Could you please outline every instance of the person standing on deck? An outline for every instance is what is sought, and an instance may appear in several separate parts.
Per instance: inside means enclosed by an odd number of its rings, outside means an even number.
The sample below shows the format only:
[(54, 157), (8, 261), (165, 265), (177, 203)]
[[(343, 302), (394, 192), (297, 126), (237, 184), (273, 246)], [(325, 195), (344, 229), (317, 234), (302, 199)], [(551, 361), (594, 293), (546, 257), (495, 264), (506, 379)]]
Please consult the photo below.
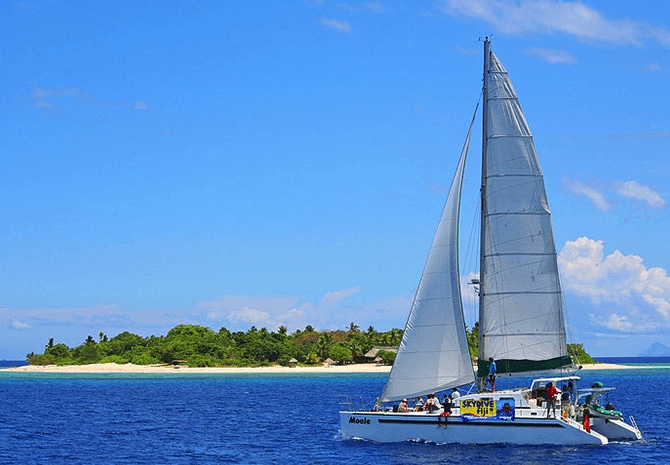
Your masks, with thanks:
[(497, 371), (497, 367), (496, 363), (492, 357), (489, 357), (489, 372), (488, 379), (491, 386), (491, 392), (495, 392), (495, 383)]
[(546, 386), (545, 392), (546, 404), (546, 417), (549, 418), (549, 413), (551, 409), (554, 419), (556, 416), (555, 412), (556, 402), (556, 398), (558, 394), (558, 390), (557, 390), (550, 381)]

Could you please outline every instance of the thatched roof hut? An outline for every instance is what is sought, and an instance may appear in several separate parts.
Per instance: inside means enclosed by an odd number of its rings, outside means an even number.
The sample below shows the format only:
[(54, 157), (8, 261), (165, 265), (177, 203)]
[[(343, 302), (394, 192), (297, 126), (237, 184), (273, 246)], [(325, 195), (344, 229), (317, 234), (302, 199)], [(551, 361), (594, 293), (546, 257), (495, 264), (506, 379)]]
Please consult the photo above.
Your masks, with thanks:
[(377, 353), (380, 351), (386, 351), (390, 352), (397, 353), (398, 349), (398, 347), (392, 346), (376, 346), (369, 350), (365, 355), (365, 358), (369, 361), (374, 361), (377, 357)]

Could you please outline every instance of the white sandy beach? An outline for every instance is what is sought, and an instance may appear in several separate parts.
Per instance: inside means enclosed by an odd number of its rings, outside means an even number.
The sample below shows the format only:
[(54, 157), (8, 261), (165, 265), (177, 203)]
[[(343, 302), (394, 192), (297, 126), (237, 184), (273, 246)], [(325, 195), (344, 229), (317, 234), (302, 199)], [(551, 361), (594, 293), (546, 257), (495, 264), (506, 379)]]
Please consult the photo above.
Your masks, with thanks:
[(182, 366), (178, 367), (167, 365), (143, 365), (106, 363), (106, 364), (73, 365), (63, 366), (50, 365), (42, 366), (30, 365), (5, 369), (8, 371), (19, 372), (102, 373), (264, 373), (271, 374), (294, 373), (386, 373), (390, 370), (390, 366), (379, 366), (375, 364), (362, 364), (303, 367), (296, 367), (292, 368), (280, 366), (262, 367), (237, 367), (195, 368)]
[[(240, 367), (204, 368), (176, 367), (166, 365), (143, 365), (106, 363), (102, 364), (59, 366), (53, 365), (41, 366), (31, 365), (4, 369), (3, 371), (22, 372), (78, 373), (206, 373), (251, 373), (258, 374), (262, 373), (273, 374), (322, 373), (388, 373), (391, 367), (387, 365), (381, 366), (374, 364), (360, 364), (305, 367), (296, 367), (292, 368), (279, 366), (250, 368)], [(614, 364), (599, 363), (595, 364), (583, 365), (582, 371), (617, 369), (633, 369), (646, 367)]]

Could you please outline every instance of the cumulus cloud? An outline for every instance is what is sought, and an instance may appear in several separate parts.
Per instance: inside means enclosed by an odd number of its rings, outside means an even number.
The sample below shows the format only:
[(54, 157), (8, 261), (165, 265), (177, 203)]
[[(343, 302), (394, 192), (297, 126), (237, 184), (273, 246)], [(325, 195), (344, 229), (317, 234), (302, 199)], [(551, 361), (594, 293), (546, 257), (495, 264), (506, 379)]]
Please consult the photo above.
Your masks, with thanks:
[(405, 323), (412, 299), (408, 296), (394, 296), (372, 301), (361, 301), (360, 296), (353, 302), (352, 297), (357, 296), (362, 290), (357, 286), (353, 288), (326, 292), (320, 299), (311, 299), (292, 296), (281, 296), (227, 295), (211, 301), (203, 302), (198, 305), (203, 320), (209, 320), (213, 326), (224, 326), (232, 330), (247, 330), (250, 324), (273, 330), (285, 325), (291, 332), (309, 325), (319, 329), (341, 329), (347, 327), (352, 321), (362, 327), (372, 325), (378, 328), (386, 328), (399, 327)]
[(350, 25), (347, 21), (343, 21), (335, 19), (322, 18), (320, 21), (321, 24), (329, 28), (335, 29), (341, 31), (349, 33), (352, 29)]
[(241, 329), (246, 328), (250, 324), (267, 327), (270, 331), (283, 325), (293, 330), (302, 328), (309, 324), (318, 328), (326, 328), (334, 325), (341, 326), (350, 322), (345, 320), (360, 311), (360, 307), (349, 308), (344, 302), (350, 297), (360, 292), (359, 286), (355, 288), (326, 292), (316, 304), (308, 299), (294, 296), (265, 296), (243, 295), (227, 295), (211, 301), (203, 302), (198, 305), (199, 309), (203, 311), (207, 319), (214, 321), (218, 324), (235, 326), (239, 323), (247, 323)]
[(270, 315), (268, 312), (264, 312), (254, 308), (246, 307), (239, 310), (234, 310), (228, 313), (227, 318), (233, 322), (240, 321), (245, 323), (249, 323), (255, 325), (267, 325), (270, 321)]
[(598, 309), (598, 315), (593, 315), (591, 323), (613, 331), (637, 333), (648, 333), (663, 328), (670, 328), (670, 277), (665, 269), (658, 267), (646, 268), (641, 257), (636, 255), (625, 255), (618, 250), (605, 257), (603, 242), (582, 237), (574, 241), (567, 241), (559, 256), (559, 263), (564, 289), (588, 300)]
[(542, 0), (445, 0), (442, 6), (442, 11), (450, 15), (462, 15), (476, 18), (486, 22), (502, 33), (513, 35), (528, 33), (561, 33), (579, 38), (619, 44), (639, 45), (648, 40), (654, 41), (666, 46), (670, 46), (670, 30), (663, 28), (653, 27), (647, 24), (626, 19), (611, 19), (606, 17), (597, 10), (578, 1)]
[(563, 188), (574, 195), (587, 198), (596, 208), (602, 211), (609, 211), (613, 208), (608, 196), (612, 197), (617, 196), (642, 202), (643, 205), (653, 209), (662, 209), (667, 203), (662, 196), (651, 188), (643, 185), (635, 181), (617, 181), (613, 182), (608, 185), (600, 181), (593, 181), (591, 186), (577, 180), (563, 179)]
[(177, 310), (163, 309), (128, 309), (113, 305), (71, 308), (49, 308), (21, 309), (0, 307), (0, 327), (7, 329), (7, 341), (13, 339), (17, 341), (13, 350), (26, 353), (40, 347), (49, 337), (57, 336), (58, 340), (72, 346), (79, 344), (85, 339), (87, 334), (98, 334), (101, 330), (111, 336), (126, 331), (146, 336), (166, 334), (169, 329), (179, 324), (195, 324), (207, 326), (217, 329), (223, 326), (232, 331), (246, 331), (252, 325), (273, 331), (284, 325), (292, 332), (310, 325), (321, 330), (345, 329), (352, 322), (366, 328), (370, 325), (382, 330), (401, 326), (406, 319), (411, 300), (408, 296), (390, 297), (374, 301), (350, 300), (361, 291), (358, 286), (349, 289), (330, 291), (319, 297), (288, 296), (228, 295), (208, 301), (201, 302), (191, 307)]
[(300, 303), (300, 299), (292, 296), (257, 296), (227, 295), (214, 300), (199, 303), (198, 308), (205, 312), (206, 318), (225, 325), (240, 322), (253, 325), (268, 326), (272, 329), (286, 323), (300, 315), (302, 311), (295, 309)]

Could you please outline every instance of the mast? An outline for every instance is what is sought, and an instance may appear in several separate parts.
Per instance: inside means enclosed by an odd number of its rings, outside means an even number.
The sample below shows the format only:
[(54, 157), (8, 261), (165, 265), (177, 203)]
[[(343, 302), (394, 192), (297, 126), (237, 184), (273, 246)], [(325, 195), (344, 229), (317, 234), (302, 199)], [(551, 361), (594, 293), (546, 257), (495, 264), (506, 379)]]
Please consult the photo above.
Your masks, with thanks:
[(479, 349), (478, 354), (478, 392), (484, 391), (485, 385), (485, 374), (481, 374), (487, 360), (481, 358), (485, 356), (485, 341), (483, 328), (484, 308), (485, 291), (484, 280), (486, 279), (485, 268), (485, 256), (484, 258), (486, 233), (485, 229), (486, 225), (486, 198), (487, 152), (488, 128), (487, 129), (488, 115), (488, 80), (490, 56), (490, 42), (487, 36), (484, 40), (483, 97), (482, 130), (482, 172), (480, 194), (481, 194), (480, 245), (479, 306), (479, 338), (478, 343)]

